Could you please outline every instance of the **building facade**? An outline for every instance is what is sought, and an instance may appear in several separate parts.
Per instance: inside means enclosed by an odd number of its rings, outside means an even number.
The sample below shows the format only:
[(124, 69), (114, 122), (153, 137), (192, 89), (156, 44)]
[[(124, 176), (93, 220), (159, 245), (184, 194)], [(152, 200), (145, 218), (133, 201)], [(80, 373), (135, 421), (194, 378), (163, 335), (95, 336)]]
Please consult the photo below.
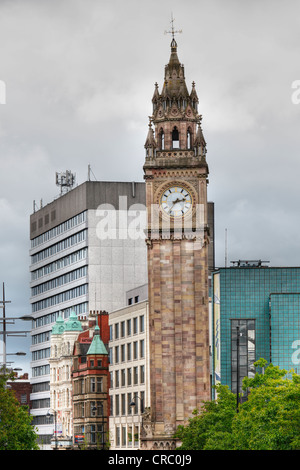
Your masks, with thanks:
[[(150, 384), (149, 355), (148, 300), (133, 303), (123, 308), (110, 313), (109, 317), (110, 333), (109, 351), (110, 357), (110, 374), (111, 378), (110, 399), (111, 404), (110, 419), (110, 442), (112, 450), (141, 449), (142, 415), (150, 405)], [(144, 288), (135, 290), (135, 296), (142, 296)], [(128, 295), (132, 294), (131, 290)]]
[(146, 249), (143, 233), (132, 233), (131, 227), (139, 216), (143, 219), (145, 212), (145, 183), (87, 181), (63, 195), (31, 215), (30, 219), (31, 259), (30, 269), (31, 279), (31, 303), (33, 320), (31, 353), (32, 385), (33, 423), (37, 428), (43, 448), (50, 448), (53, 424), (49, 424), (47, 414), (50, 407), (50, 347), (51, 329), (60, 314), (64, 320), (69, 318), (71, 311), (75, 312), (79, 319), (85, 318), (90, 310), (97, 310), (98, 305), (107, 312), (123, 307), (126, 301), (125, 295), (126, 291), (147, 282)]
[(229, 386), (233, 393), (241, 392), (242, 379), (246, 376), (252, 377), (255, 373), (254, 362), (261, 358), (287, 370), (293, 369), (299, 373), (300, 363), (300, 267), (268, 267), (259, 261), (250, 263), (239, 262), (236, 266), (221, 268), (213, 274), (213, 292), (212, 313), (213, 335), (213, 380), (214, 384), (220, 383)]
[(146, 155), (144, 166), (144, 176), (146, 184), (147, 228), (148, 289), (149, 293), (150, 392), (150, 409), (143, 421), (142, 449), (172, 449), (177, 446), (173, 436), (178, 425), (186, 424), (196, 408), (200, 408), (203, 401), (210, 399), (209, 307), (208, 284), (208, 254), (209, 236), (207, 195), (208, 167), (206, 156), (206, 145), (201, 126), (201, 116), (198, 112), (198, 99), (194, 82), (190, 93), (186, 85), (184, 66), (178, 61), (177, 44), (173, 35), (170, 59), (165, 68), (164, 83), (160, 94), (157, 83), (152, 100), (153, 110), (149, 125), (149, 130), (145, 145)]
[(109, 448), (109, 422), (110, 400), (109, 394), (110, 382), (108, 352), (101, 337), (101, 330), (97, 323), (92, 337), (85, 334), (81, 334), (75, 344), (74, 351), (74, 358), (72, 370), (73, 406), (74, 442), (74, 449), (79, 448), (87, 450), (99, 449), (103, 450)]
[(49, 419), (54, 425), (54, 435), (51, 443), (52, 446), (66, 449), (72, 448), (73, 442), (73, 421), (72, 398), (73, 391), (72, 388), (72, 379), (71, 375), (73, 362), (73, 349), (79, 333), (83, 330), (81, 321), (79, 321), (75, 312), (71, 311), (70, 317), (65, 321), (60, 315), (57, 319), (55, 324), (52, 328), (51, 341), (51, 354), (49, 358), (50, 372), (50, 400)]

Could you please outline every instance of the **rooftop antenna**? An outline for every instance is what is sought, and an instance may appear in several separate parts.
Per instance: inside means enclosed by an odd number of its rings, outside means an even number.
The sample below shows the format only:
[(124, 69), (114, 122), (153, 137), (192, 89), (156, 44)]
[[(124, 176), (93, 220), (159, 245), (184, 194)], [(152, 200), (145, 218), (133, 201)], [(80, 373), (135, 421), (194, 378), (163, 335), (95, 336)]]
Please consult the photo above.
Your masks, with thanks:
[(228, 256), (227, 239), (227, 228), (225, 228), (225, 269), (227, 266)]
[(66, 170), (66, 172), (62, 173), (60, 173), (56, 172), (56, 185), (61, 187), (60, 188), (60, 195), (62, 195), (72, 189), (75, 183), (75, 174), (70, 171), (71, 170)]
[(91, 166), (92, 165), (88, 164), (88, 181), (91, 181), (91, 172), (94, 177), (97, 182), (97, 179), (94, 173), (91, 168)]
[(171, 20), (170, 22), (172, 26), (171, 27), (171, 31), (167, 31), (165, 30), (164, 34), (172, 34), (172, 39), (175, 40), (175, 34), (181, 34), (182, 32), (182, 30), (175, 31), (174, 28), (174, 24), (175, 18), (173, 18), (173, 13), (171, 13)]

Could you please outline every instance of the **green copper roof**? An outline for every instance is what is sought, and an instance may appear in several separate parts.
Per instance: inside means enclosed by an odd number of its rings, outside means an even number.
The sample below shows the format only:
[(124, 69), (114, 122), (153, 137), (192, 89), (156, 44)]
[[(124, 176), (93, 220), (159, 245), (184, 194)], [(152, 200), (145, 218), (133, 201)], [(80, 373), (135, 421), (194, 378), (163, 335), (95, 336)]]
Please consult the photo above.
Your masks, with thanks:
[(65, 329), (64, 325), (64, 321), (61, 315), (59, 315), (54, 326), (52, 328), (52, 334), (61, 334), (63, 333)]
[(66, 319), (65, 326), (65, 331), (82, 331), (82, 326), (80, 321), (79, 321), (77, 316), (75, 312), (73, 311), (72, 310), (70, 316), (67, 321)]
[(100, 330), (99, 326), (95, 326), (95, 333), (91, 344), (87, 353), (87, 355), (108, 355), (108, 353), (105, 347), (103, 342), (100, 337)]

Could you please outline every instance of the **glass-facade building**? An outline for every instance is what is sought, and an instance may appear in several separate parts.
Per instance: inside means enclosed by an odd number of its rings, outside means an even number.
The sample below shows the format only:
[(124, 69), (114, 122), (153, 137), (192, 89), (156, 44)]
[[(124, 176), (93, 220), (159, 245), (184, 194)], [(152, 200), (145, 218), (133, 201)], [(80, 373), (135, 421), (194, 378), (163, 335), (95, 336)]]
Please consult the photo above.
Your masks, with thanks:
[(254, 362), (262, 358), (286, 370), (294, 369), (298, 374), (300, 370), (300, 267), (269, 267), (258, 264), (252, 266), (240, 264), (227, 268), (221, 268), (212, 274), (212, 295), (213, 367), (213, 385), (220, 383), (228, 386), (235, 394), (237, 390), (237, 380), (241, 386), (244, 376), (252, 377), (255, 373)]

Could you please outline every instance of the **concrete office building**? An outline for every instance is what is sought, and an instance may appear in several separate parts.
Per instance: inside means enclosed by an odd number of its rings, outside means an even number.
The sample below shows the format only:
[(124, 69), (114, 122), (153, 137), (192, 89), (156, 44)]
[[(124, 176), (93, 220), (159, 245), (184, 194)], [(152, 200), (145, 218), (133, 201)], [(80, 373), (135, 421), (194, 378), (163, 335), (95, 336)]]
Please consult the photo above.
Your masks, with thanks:
[(104, 310), (111, 312), (126, 305), (126, 291), (147, 282), (146, 247), (142, 224), (145, 217), (145, 184), (126, 182), (102, 182), (88, 181), (71, 190), (31, 215), (30, 219), (31, 259), (30, 269), (31, 275), (31, 300), (33, 321), (31, 350), (32, 356), (32, 391), (31, 398), (33, 406), (34, 423), (37, 427), (44, 448), (50, 448), (51, 437), (53, 433), (53, 423), (49, 423), (47, 416), (50, 406), (50, 369), (49, 362), (51, 329), (60, 313), (65, 321), (73, 310), (79, 318), (84, 319), (90, 310)]

